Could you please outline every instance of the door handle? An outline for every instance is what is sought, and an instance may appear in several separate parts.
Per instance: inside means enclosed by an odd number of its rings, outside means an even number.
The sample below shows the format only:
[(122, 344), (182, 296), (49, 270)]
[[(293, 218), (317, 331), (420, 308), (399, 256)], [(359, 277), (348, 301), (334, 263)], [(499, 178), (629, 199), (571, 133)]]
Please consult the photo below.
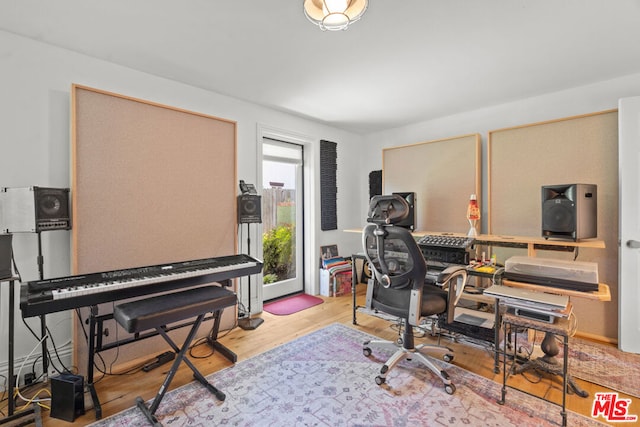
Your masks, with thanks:
[(627, 247), (632, 248), (640, 248), (640, 241), (634, 240), (628, 240), (626, 243)]

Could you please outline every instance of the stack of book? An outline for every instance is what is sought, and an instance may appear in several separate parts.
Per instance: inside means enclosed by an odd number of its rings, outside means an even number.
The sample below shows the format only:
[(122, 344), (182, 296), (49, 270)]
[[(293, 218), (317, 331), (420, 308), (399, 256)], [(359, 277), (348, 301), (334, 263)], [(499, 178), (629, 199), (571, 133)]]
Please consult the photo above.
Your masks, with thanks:
[(320, 279), (320, 293), (324, 296), (336, 296), (345, 294), (350, 292), (352, 276), (352, 266), (350, 258), (338, 257), (334, 257), (321, 260)]

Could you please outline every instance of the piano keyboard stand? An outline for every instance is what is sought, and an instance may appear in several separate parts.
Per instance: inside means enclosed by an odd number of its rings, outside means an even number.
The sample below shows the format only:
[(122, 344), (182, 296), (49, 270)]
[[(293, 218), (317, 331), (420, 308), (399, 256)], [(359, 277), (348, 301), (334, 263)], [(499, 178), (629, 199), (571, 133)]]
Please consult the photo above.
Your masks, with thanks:
[[(225, 400), (225, 394), (209, 383), (185, 355), (192, 342), (205, 315), (210, 312), (214, 312), (215, 318), (214, 333), (216, 338), (222, 310), (237, 303), (237, 297), (233, 292), (218, 286), (206, 286), (121, 304), (115, 307), (113, 315), (115, 320), (129, 333), (137, 333), (150, 329), (155, 329), (167, 342), (177, 354), (171, 368), (150, 407), (149, 408), (141, 397), (136, 397), (136, 404), (153, 426), (161, 425), (156, 417), (155, 413), (182, 361), (193, 371), (196, 379), (221, 401)], [(193, 317), (197, 317), (181, 348), (176, 345), (166, 332), (166, 325)], [(235, 362), (235, 354), (225, 348), (224, 355), (228, 357), (232, 355)], [(216, 348), (220, 350), (223, 346), (216, 341)]]

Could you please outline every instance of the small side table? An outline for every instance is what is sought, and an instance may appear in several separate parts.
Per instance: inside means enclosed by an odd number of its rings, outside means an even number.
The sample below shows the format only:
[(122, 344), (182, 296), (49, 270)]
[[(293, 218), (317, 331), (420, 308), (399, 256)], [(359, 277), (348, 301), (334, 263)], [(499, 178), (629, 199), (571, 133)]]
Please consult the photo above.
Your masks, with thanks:
[[(503, 382), (501, 399), (497, 402), (504, 405), (506, 396), (507, 386), (506, 384), (508, 376), (512, 373), (520, 373), (531, 367), (526, 364), (539, 364), (545, 371), (562, 376), (563, 381), (562, 386), (562, 408), (561, 413), (563, 426), (567, 426), (566, 398), (568, 383), (575, 384), (568, 374), (568, 343), (570, 332), (570, 326), (567, 318), (557, 318), (554, 323), (548, 323), (513, 315), (509, 313), (504, 313), (502, 319), (504, 328), (503, 359)], [(508, 369), (507, 364), (507, 344), (509, 340), (507, 334), (511, 337), (514, 327), (518, 327), (537, 330), (545, 332), (545, 336), (559, 336), (563, 337), (563, 348), (564, 352), (562, 365), (545, 360), (542, 358), (527, 362), (521, 367), (516, 366), (517, 356), (517, 333), (513, 343), (513, 360)]]

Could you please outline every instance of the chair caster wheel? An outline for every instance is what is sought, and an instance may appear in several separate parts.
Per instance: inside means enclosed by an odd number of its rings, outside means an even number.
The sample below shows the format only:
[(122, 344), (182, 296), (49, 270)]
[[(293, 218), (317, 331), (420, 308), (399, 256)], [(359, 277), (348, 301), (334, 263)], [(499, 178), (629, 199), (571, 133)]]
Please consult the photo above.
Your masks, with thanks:
[(444, 361), (449, 363), (453, 361), (454, 359), (454, 355), (450, 354), (445, 354), (443, 357), (443, 359)]
[(386, 379), (386, 378), (379, 376), (378, 375), (375, 379), (375, 381), (377, 385), (381, 385), (385, 383)]
[(364, 356), (369, 357), (372, 353), (372, 352), (371, 348), (365, 347), (364, 346), (363, 351)]
[(448, 384), (446, 385), (445, 386), (445, 390), (449, 395), (453, 395), (455, 393), (456, 389), (455, 385), (453, 384)]

